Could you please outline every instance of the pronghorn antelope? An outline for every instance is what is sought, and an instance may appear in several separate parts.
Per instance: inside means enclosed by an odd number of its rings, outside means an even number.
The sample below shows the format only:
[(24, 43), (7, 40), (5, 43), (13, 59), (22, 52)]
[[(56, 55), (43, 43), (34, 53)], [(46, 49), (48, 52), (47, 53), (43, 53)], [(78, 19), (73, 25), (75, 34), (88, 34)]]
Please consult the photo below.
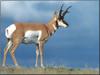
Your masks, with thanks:
[(64, 28), (68, 27), (68, 24), (64, 19), (65, 14), (68, 13), (68, 9), (72, 6), (70, 6), (65, 10), (66, 11), (62, 10), (63, 5), (62, 5), (59, 11), (60, 12), (55, 12), (52, 19), (46, 24), (32, 23), (18, 23), (12, 24), (5, 29), (5, 35), (7, 39), (7, 43), (6, 47), (4, 51), (3, 66), (5, 66), (6, 60), (6, 56), (8, 51), (10, 51), (11, 56), (13, 61), (16, 67), (17, 65), (18, 67), (18, 64), (15, 57), (15, 51), (16, 49), (19, 45), (21, 43), (27, 44), (34, 43), (36, 44), (36, 63), (35, 65), (37, 68), (38, 64), (38, 57), (40, 52), (40, 66), (43, 67), (44, 67), (43, 62), (43, 48), (45, 43), (48, 39), (48, 38), (52, 36), (59, 27), (64, 27)]

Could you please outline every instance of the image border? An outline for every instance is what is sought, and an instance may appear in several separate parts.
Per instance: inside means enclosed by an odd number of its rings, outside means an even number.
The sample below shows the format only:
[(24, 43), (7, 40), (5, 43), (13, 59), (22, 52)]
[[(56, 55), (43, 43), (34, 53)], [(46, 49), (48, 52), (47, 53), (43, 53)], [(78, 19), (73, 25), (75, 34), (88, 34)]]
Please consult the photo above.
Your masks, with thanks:
[[(0, 66), (1, 64), (2, 60), (1, 62), (2, 58), (2, 54), (1, 53), (2, 50), (1, 39), (2, 41), (1, 37), (2, 33), (1, 32), (2, 28), (1, 21), (2, 23), (1, 10), (1, 2), (4, 1), (49, 1), (47, 0), (0, 0)], [(100, 6), (100, 1), (98, 0), (49, 0), (52, 1), (99, 1), (99, 8)], [(99, 48), (99, 70), (100, 68), (100, 46)], [(99, 30), (99, 46), (100, 44), (100, 28)], [(100, 7), (99, 9), (99, 21), (100, 19)], [(100, 20), (99, 22), (99, 28), (100, 26)]]

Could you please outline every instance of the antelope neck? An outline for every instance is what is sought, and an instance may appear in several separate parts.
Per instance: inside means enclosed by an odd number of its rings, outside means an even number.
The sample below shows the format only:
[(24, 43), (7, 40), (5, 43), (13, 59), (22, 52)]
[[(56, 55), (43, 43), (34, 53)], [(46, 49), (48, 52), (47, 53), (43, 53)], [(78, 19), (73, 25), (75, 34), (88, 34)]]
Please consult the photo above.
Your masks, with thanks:
[(56, 32), (56, 31), (58, 28), (56, 24), (57, 23), (54, 23), (46, 25), (50, 34), (51, 35)]

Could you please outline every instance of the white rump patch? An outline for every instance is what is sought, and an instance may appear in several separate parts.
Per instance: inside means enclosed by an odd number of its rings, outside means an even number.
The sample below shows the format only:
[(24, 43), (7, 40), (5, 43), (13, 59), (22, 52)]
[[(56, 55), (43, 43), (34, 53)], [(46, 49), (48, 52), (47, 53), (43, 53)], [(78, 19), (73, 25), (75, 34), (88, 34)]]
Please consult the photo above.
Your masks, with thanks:
[(30, 31), (26, 31), (25, 34), (23, 42), (26, 43), (34, 43), (32, 42), (37, 43), (38, 43), (41, 37), (42, 31), (40, 30), (36, 31), (28, 30)]
[(12, 38), (12, 36), (13, 32), (17, 29), (16, 28), (15, 24), (13, 24), (9, 26), (5, 29), (5, 36), (8, 38)]

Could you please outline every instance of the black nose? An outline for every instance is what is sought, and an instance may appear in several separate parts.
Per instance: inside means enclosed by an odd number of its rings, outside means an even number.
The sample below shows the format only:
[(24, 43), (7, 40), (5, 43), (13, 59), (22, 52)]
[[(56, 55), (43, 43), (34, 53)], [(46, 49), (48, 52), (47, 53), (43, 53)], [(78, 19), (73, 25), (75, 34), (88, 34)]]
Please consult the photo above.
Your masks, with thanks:
[(65, 22), (68, 27), (70, 25), (66, 22)]
[(62, 21), (67, 25), (68, 28), (69, 26), (69, 25), (66, 21)]
[(69, 24), (67, 24), (67, 27), (69, 27)]

